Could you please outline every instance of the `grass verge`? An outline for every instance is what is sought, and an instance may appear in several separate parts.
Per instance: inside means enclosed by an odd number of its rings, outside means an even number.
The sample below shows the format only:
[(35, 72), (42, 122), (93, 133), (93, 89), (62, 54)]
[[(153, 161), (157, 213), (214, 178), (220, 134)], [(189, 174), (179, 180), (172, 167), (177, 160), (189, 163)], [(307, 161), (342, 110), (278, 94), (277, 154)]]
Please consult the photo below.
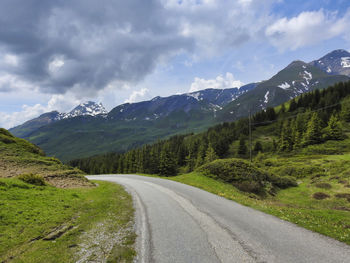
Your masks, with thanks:
[[(109, 262), (131, 262), (135, 252), (133, 248), (135, 237), (132, 227), (133, 219), (132, 197), (120, 185), (104, 182), (98, 182), (99, 186), (90, 188), (62, 189), (49, 186), (36, 186), (17, 179), (0, 179), (0, 262), (74, 262), (105, 259), (109, 258)], [(104, 242), (106, 240), (112, 240), (112, 243)]]

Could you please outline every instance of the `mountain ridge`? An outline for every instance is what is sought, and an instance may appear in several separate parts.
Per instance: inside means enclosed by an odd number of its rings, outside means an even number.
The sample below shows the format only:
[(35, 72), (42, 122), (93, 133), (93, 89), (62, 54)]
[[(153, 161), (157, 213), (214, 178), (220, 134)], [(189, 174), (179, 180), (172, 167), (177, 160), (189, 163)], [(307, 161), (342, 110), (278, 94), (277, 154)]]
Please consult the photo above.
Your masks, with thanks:
[(247, 116), (248, 112), (252, 113), (279, 105), (306, 92), (327, 87), (336, 83), (348, 81), (350, 77), (343, 75), (332, 75), (318, 67), (296, 59), (269, 79), (258, 83), (253, 83), (237, 88), (219, 90), (215, 89), (209, 89), (165, 97), (156, 97), (150, 100), (134, 103), (126, 103), (115, 107), (108, 114), (100, 114), (95, 116), (83, 115), (51, 122), (26, 132), (19, 135), (20, 129), (10, 129), (14, 134), (27, 139), (38, 145), (51, 155), (67, 160), (74, 158), (85, 157), (106, 152), (122, 152), (141, 145), (159, 140), (173, 135), (203, 131), (211, 126), (221, 122), (229, 122)]

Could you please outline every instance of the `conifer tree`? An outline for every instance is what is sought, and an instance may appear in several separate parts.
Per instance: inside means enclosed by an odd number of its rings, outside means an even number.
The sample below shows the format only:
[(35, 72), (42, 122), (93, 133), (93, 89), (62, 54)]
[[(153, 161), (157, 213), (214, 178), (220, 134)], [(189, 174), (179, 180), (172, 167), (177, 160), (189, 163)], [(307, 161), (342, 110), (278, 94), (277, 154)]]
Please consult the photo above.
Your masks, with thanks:
[(328, 125), (324, 130), (324, 135), (325, 139), (332, 140), (340, 140), (344, 139), (344, 135), (341, 123), (339, 120), (339, 119), (335, 114), (333, 115), (332, 115), (328, 123)]
[(264, 151), (263, 150), (263, 149), (262, 145), (260, 141), (256, 141), (255, 145), (254, 146), (254, 152), (257, 153)]
[(208, 163), (213, 161), (217, 159), (218, 159), (218, 157), (215, 151), (211, 145), (210, 143), (209, 145), (206, 152), (205, 157), (205, 163)]
[(307, 125), (307, 129), (304, 135), (303, 141), (303, 145), (305, 146), (315, 144), (322, 142), (322, 132), (321, 121), (316, 111), (312, 115), (312, 116)]
[(240, 138), (238, 150), (238, 154), (239, 156), (243, 156), (247, 154), (247, 148), (246, 144), (245, 139), (242, 135)]
[(341, 111), (341, 118), (343, 121), (350, 122), (350, 99), (346, 99), (348, 100), (345, 100), (341, 106), (342, 110)]
[(174, 155), (170, 150), (168, 145), (164, 145), (160, 155), (159, 166), (159, 175), (168, 177), (170, 176), (174, 176), (177, 174), (177, 170), (176, 159)]
[(291, 151), (293, 148), (293, 143), (292, 132), (289, 121), (285, 121), (283, 124), (282, 130), (281, 133), (279, 147), (280, 151)]

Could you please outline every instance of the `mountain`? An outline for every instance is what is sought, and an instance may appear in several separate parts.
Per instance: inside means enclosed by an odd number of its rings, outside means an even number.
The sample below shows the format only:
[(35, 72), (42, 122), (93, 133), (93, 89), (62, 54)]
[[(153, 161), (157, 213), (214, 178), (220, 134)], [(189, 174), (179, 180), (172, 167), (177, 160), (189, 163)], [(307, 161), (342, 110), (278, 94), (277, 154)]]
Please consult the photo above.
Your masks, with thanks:
[(90, 101), (81, 104), (76, 107), (70, 112), (62, 115), (61, 119), (71, 118), (79, 116), (91, 116), (104, 115), (108, 113), (104, 107), (101, 103), (98, 104), (94, 102)]
[(188, 116), (195, 113), (202, 115), (206, 115), (215, 116), (215, 112), (222, 109), (226, 105), (240, 96), (256, 87), (256, 83), (252, 83), (241, 87), (242, 88), (220, 89), (208, 89), (195, 92), (165, 97), (156, 97), (151, 100), (132, 104), (128, 103), (117, 106), (108, 114), (108, 118), (127, 121), (140, 120), (154, 120), (165, 117), (177, 112), (181, 112)]
[(89, 102), (83, 103), (74, 108), (73, 110), (68, 113), (60, 113), (57, 111), (48, 112), (43, 114), (38, 117), (28, 121), (20, 125), (8, 130), (16, 136), (23, 138), (25, 138), (33, 132), (41, 127), (51, 124), (51, 123), (65, 119), (72, 118), (79, 116), (99, 116), (99, 115), (103, 116), (107, 114), (107, 112), (101, 103), (98, 104), (94, 102), (90, 101)]
[[(176, 134), (190, 133), (202, 131), (215, 124), (225, 121), (232, 121), (247, 115), (249, 111), (254, 112), (279, 105), (305, 92), (327, 87), (335, 83), (349, 80), (349, 76), (343, 75), (331, 74), (311, 62), (307, 63), (298, 60), (291, 63), (271, 78), (258, 83), (253, 83), (237, 88), (220, 90), (216, 89), (209, 89), (166, 97), (156, 97), (151, 100), (135, 103), (126, 103), (113, 108), (108, 114), (102, 107), (92, 103), (80, 105), (67, 114), (61, 114), (56, 112), (48, 113), (11, 130), (14, 134), (22, 137), (40, 146), (49, 154), (60, 158), (65, 161), (75, 158), (80, 158), (108, 152), (123, 152), (141, 145), (163, 139)], [(327, 63), (332, 64), (331, 59), (336, 64), (338, 60), (345, 61), (344, 52), (338, 56), (330, 55)]]
[[(222, 90), (216, 89), (210, 89), (167, 97), (157, 97), (151, 100), (137, 103), (127, 103), (116, 107), (107, 114), (99, 114), (95, 115), (85, 114), (73, 117), (73, 113), (77, 110), (82, 113), (79, 106), (72, 111), (69, 117), (59, 115), (60, 120), (52, 120), (49, 124), (32, 126), (31, 130), (27, 127), (28, 123), (21, 127), (27, 128), (21, 136), (42, 147), (49, 154), (60, 158), (65, 161), (73, 158), (89, 156), (106, 152), (122, 152), (145, 143), (149, 143), (175, 134), (196, 132), (204, 130), (217, 122), (216, 112), (233, 100), (255, 88), (257, 84), (249, 84), (242, 87)], [(17, 135), (21, 130), (17, 127), (10, 130)], [(31, 120), (29, 124), (35, 122)]]
[(317, 89), (325, 88), (336, 83), (346, 81), (350, 79), (348, 76), (342, 75), (331, 75), (324, 71), (318, 67), (312, 65), (312, 63), (307, 63), (298, 60), (291, 63), (285, 68), (268, 80), (262, 82), (253, 90), (241, 96), (234, 101), (225, 106), (222, 111), (218, 112), (218, 118), (224, 121), (234, 120), (238, 118), (246, 116), (249, 111), (253, 113), (267, 108), (268, 107), (274, 107), (283, 103), (303, 93)]
[(335, 50), (331, 52), (319, 59), (314, 61), (310, 62), (310, 65), (317, 67), (331, 75), (345, 75), (350, 77), (350, 54), (348, 51), (341, 49), (337, 50)]

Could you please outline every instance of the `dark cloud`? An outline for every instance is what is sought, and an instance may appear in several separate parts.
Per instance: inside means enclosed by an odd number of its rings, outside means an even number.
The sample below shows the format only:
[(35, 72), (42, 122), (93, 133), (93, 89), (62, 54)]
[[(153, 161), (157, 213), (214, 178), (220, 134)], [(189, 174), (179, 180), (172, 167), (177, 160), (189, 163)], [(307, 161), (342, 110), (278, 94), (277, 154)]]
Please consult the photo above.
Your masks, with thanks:
[(239, 3), (229, 4), (224, 0), (220, 7), (213, 1), (209, 1), (209, 7), (197, 1), (184, 1), (180, 6), (178, 1), (148, 0), (74, 0), (57, 0), (53, 1), (31, 0), (2, 0), (0, 14), (0, 47), (2, 52), (14, 54), (19, 58), (19, 65), (6, 71), (31, 83), (40, 88), (42, 92), (53, 93), (63, 93), (70, 89), (89, 92), (105, 88), (112, 81), (129, 82), (137, 82), (141, 80), (154, 69), (160, 59), (165, 59), (180, 52), (191, 52), (201, 47), (209, 49), (219, 45), (235, 46), (249, 40), (252, 32), (249, 17), (255, 15), (250, 9), (243, 19), (244, 9), (238, 11)]

